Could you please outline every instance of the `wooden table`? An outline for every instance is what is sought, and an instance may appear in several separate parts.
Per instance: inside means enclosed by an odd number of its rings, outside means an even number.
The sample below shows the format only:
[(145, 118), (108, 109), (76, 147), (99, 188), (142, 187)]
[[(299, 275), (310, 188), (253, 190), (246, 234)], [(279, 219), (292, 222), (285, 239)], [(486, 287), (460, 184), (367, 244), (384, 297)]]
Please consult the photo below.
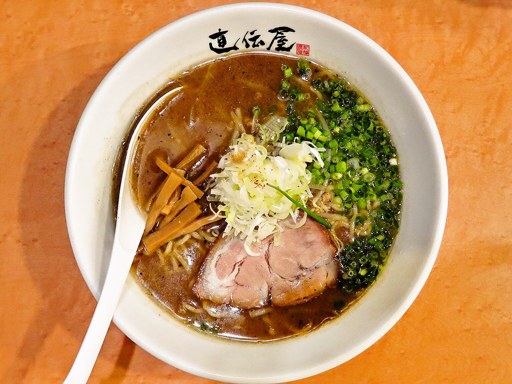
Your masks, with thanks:
[[(416, 82), (436, 118), (447, 156), (450, 185), (449, 214), (444, 238), (435, 268), (420, 295), (399, 323), (370, 349), (341, 366), (299, 383), (512, 383), (512, 0), (370, 0), (364, 1), (300, 0), (292, 2), (332, 15), (364, 32), (391, 53)], [(81, 277), (71, 250), (65, 224), (63, 194), (66, 160), (76, 125), (89, 97), (109, 69), (136, 43), (160, 27), (190, 13), (222, 3), (218, 1), (151, 1), (5, 0), (0, 3), (0, 115), (2, 119), (0, 147), (0, 255), (0, 383), (61, 383), (72, 363), (96, 303)], [(188, 375), (155, 359), (124, 336), (115, 326), (111, 326), (90, 383), (208, 383), (212, 381)]]

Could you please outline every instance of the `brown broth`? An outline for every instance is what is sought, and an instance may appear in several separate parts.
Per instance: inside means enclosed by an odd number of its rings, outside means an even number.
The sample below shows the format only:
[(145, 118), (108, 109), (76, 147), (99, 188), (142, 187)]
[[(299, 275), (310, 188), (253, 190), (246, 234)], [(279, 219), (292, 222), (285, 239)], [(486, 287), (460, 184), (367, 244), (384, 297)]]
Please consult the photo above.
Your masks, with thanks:
[(231, 112), (239, 108), (247, 123), (250, 119), (252, 108), (257, 104), (264, 112), (273, 109), (283, 111), (286, 104), (276, 98), (282, 76), (281, 63), (291, 64), (293, 59), (287, 57), (267, 54), (243, 54), (217, 60), (186, 72), (158, 93), (162, 94), (178, 86), (182, 86), (183, 90), (161, 107), (142, 135), (135, 158), (133, 170), (133, 185), (141, 206), (145, 206), (164, 176), (154, 164), (155, 154), (163, 154), (171, 164), (176, 163), (197, 143), (203, 144), (209, 151), (204, 163), (218, 159), (230, 143), (233, 131)]
[(271, 312), (265, 315), (252, 318), (248, 310), (243, 310), (227, 305), (217, 305), (211, 304), (211, 308), (227, 312), (231, 316), (222, 318), (215, 318), (211, 316), (204, 310), (200, 313), (194, 313), (184, 308), (183, 303), (202, 309), (202, 302), (192, 291), (191, 287), (195, 280), (195, 274), (199, 268), (209, 248), (203, 241), (190, 240), (187, 244), (187, 249), (185, 253), (191, 269), (190, 273), (184, 270), (177, 272), (170, 271), (169, 265), (162, 262), (156, 254), (148, 256), (143, 255), (137, 258), (132, 271), (138, 283), (146, 289), (148, 293), (176, 317), (198, 329), (222, 336), (241, 340), (258, 341), (278, 340), (309, 331), (338, 316), (354, 301), (355, 296), (347, 294), (336, 288), (329, 288), (320, 296), (306, 303), (290, 307), (272, 308)]
[[(155, 155), (163, 156), (170, 164), (175, 164), (197, 143), (203, 144), (208, 150), (206, 157), (191, 173), (199, 173), (206, 163), (219, 159), (230, 144), (233, 133), (231, 112), (239, 108), (242, 114), (245, 126), (249, 126), (253, 106), (259, 106), (264, 116), (274, 111), (283, 115), (286, 104), (277, 98), (282, 78), (281, 64), (296, 67), (296, 58), (287, 56), (264, 53), (245, 53), (220, 59), (204, 64), (186, 72), (171, 82), (153, 98), (179, 86), (184, 88), (162, 106), (141, 135), (132, 171), (132, 185), (141, 207), (146, 207), (165, 175), (154, 164)], [(211, 244), (203, 240), (189, 239), (186, 244), (184, 256), (191, 271), (173, 271), (168, 262), (157, 255), (137, 255), (132, 271), (139, 284), (175, 317), (201, 330), (226, 337), (247, 340), (274, 340), (289, 337), (315, 328), (340, 314), (357, 297), (335, 288), (328, 289), (320, 296), (304, 304), (283, 308), (273, 308), (270, 313), (252, 318), (248, 311), (226, 306), (217, 307), (230, 313), (232, 317), (214, 318), (205, 311), (194, 313), (184, 307), (183, 302), (199, 310), (203, 304), (191, 290), (195, 276)], [(314, 71), (326, 69), (311, 63)]]

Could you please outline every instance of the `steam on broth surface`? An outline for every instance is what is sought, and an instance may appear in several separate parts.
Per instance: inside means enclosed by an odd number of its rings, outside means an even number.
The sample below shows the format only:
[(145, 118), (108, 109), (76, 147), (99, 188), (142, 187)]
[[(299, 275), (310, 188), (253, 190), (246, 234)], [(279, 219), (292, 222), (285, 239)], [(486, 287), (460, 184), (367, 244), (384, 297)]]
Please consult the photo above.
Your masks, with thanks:
[(344, 80), (320, 65), (290, 56), (266, 53), (241, 53), (202, 64), (173, 79), (157, 96), (175, 89), (152, 117), (141, 135), (132, 169), (132, 186), (141, 208), (148, 212), (148, 226), (132, 269), (137, 282), (175, 317), (202, 331), (241, 340), (276, 340), (309, 331), (338, 316), (371, 285), (384, 265), (398, 230), (401, 199), (401, 185), (396, 151), (386, 130), (370, 104)]

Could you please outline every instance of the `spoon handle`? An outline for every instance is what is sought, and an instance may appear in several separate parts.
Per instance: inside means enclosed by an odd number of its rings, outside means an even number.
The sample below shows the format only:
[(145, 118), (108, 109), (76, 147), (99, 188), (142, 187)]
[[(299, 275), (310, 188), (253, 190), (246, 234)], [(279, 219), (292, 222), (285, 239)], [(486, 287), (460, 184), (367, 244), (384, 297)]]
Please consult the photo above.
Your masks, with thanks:
[(130, 269), (133, 258), (133, 254), (125, 250), (118, 238), (118, 231), (116, 231), (111, 258), (104, 285), (90, 324), (77, 356), (69, 373), (63, 384), (75, 384), (86, 383), (94, 366), (96, 360), (104, 340), (122, 292), (125, 281)]

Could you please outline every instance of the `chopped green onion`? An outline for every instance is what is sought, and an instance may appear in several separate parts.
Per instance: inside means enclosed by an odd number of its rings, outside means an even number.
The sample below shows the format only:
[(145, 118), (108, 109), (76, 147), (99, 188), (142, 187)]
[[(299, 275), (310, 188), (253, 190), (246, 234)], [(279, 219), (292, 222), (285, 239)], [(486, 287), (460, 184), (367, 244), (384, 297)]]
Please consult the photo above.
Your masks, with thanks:
[(341, 161), (336, 164), (336, 171), (342, 173), (346, 172), (347, 168), (347, 165), (345, 161)]
[[(311, 184), (326, 185), (333, 192), (332, 201), (339, 207), (341, 215), (348, 215), (355, 208), (362, 210), (368, 209), (368, 215), (366, 219), (370, 225), (370, 232), (364, 235), (356, 236), (353, 242), (348, 243), (340, 254), (340, 263), (345, 267), (339, 282), (341, 289), (347, 292), (358, 292), (367, 287), (375, 280), (387, 258), (394, 239), (398, 231), (402, 198), (402, 183), (400, 179), (397, 154), (388, 132), (367, 100), (344, 80), (336, 77), (328, 78), (315, 70), (311, 71), (314, 65), (302, 60), (293, 70), (293, 74), (308, 82), (316, 92), (309, 92), (290, 83), (285, 72), (287, 66), (282, 67), (284, 84), (287, 89), (281, 89), (279, 97), (288, 101), (286, 108), (289, 123), (281, 137), (287, 142), (311, 141), (319, 149), (324, 165), (311, 161), (307, 167), (311, 174)], [(366, 225), (358, 218), (356, 225)], [(307, 81), (303, 75), (312, 75)], [(315, 102), (305, 101), (308, 97)], [(289, 140), (289, 135), (293, 135), (293, 139)], [(319, 100), (318, 93), (322, 95)]]

